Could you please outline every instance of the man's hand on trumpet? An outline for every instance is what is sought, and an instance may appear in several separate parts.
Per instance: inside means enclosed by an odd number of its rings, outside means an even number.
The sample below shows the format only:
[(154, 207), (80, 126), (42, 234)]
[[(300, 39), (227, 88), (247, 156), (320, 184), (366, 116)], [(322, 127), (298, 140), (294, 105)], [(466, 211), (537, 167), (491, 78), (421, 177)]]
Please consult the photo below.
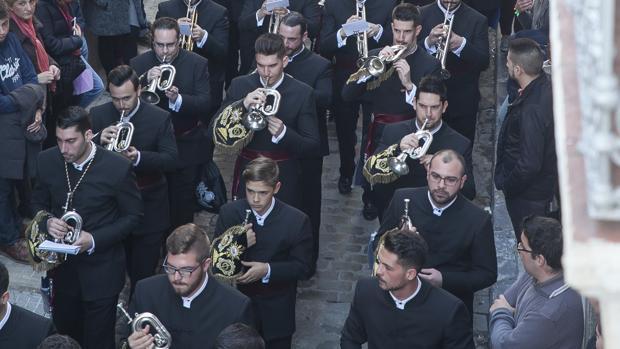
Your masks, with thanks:
[(262, 88), (257, 88), (257, 89), (251, 92), (247, 95), (246, 96), (243, 101), (243, 104), (246, 110), (249, 110), (252, 105), (259, 105), (265, 103), (266, 99), (266, 95), (265, 94), (262, 90)]

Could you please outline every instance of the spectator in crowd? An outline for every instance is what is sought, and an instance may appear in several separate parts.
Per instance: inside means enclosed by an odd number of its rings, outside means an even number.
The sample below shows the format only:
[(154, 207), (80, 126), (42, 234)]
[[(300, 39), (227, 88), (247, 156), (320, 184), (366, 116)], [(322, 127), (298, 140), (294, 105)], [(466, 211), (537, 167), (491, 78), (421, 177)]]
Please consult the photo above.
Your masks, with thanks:
[(241, 323), (234, 323), (225, 328), (216, 338), (215, 349), (265, 349), (265, 343), (256, 330), (249, 326)]
[(39, 349), (81, 349), (81, 347), (77, 341), (66, 335), (55, 334), (48, 337), (36, 348)]

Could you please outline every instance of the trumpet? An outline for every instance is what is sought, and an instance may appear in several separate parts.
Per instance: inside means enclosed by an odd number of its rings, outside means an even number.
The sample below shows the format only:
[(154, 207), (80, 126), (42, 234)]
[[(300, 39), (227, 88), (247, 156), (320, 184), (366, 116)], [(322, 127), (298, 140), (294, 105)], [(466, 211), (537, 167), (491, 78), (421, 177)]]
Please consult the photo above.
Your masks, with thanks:
[[(54, 239), (54, 242), (59, 243), (71, 244), (75, 243), (78, 239), (80, 235), (82, 229), (83, 221), (80, 215), (74, 210), (69, 210), (71, 211), (66, 211), (60, 219), (66, 223), (73, 222), (73, 226), (70, 225), (69, 230), (62, 239)], [(51, 251), (45, 254), (42, 254), (44, 261), (52, 265), (58, 265), (66, 260), (66, 254), (62, 254), (60, 257), (58, 252), (51, 252)]]
[[(357, 48), (359, 56), (357, 63), (358, 67), (364, 66), (368, 57), (368, 36), (366, 31), (357, 34)], [(356, 16), (362, 19), (360, 20), (366, 21), (366, 15), (365, 4), (366, 0), (356, 0)]]
[(437, 50), (434, 56), (441, 62), (441, 71), (440, 73), (443, 79), (446, 80), (450, 78), (451, 74), (446, 68), (446, 60), (449, 49), (450, 41), (454, 19), (454, 14), (450, 14), (450, 5), (449, 3), (444, 19), (443, 26), (447, 31), (445, 35), (441, 37), (436, 46)]
[(409, 168), (406, 162), (407, 158), (418, 159), (426, 154), (433, 140), (433, 135), (427, 130), (425, 128), (428, 122), (427, 118), (422, 127), (414, 134), (417, 136), (419, 144), (424, 139), (424, 144), (417, 147), (408, 149), (403, 151), (397, 156), (389, 158), (388, 163), (389, 169), (399, 176), (405, 175), (409, 173)]
[(189, 51), (193, 51), (194, 45), (194, 41), (191, 34), (193, 30), (197, 23), (198, 15), (197, 7), (199, 2), (193, 5), (191, 4), (192, 0), (187, 0), (187, 8), (186, 17), (190, 19), (190, 35), (181, 35), (181, 48)]
[(153, 104), (157, 104), (160, 102), (160, 98), (156, 91), (156, 90), (165, 91), (171, 88), (173, 84), (176, 73), (176, 68), (172, 65), (166, 63), (166, 58), (164, 55), (163, 63), (159, 66), (161, 71), (161, 75), (150, 82), (147, 87), (143, 88), (141, 92), (141, 99), (148, 103)]
[(269, 23), (268, 30), (269, 33), (278, 34), (280, 24), (281, 20), (281, 15), (273, 13), (271, 14)]
[(278, 112), (281, 98), (281, 95), (276, 89), (264, 88), (260, 90), (266, 95), (265, 102), (260, 104), (252, 105), (249, 112), (243, 116), (242, 123), (245, 127), (253, 131), (262, 131), (267, 125), (267, 117), (275, 115)]
[(389, 47), (395, 54), (391, 56), (385, 56), (379, 55), (366, 58), (359, 70), (351, 75), (347, 80), (347, 84), (352, 82), (357, 81), (361, 78), (363, 79), (371, 76), (374, 77), (378, 77), (386, 71), (387, 65), (393, 63), (402, 57), (407, 50), (407, 46), (403, 45), (394, 45)]
[(410, 217), (409, 216), (409, 209), (410, 199), (405, 197), (404, 202), (404, 212), (401, 218), (399, 226), (400, 229), (404, 229), (408, 230), (413, 231), (414, 227)]
[(120, 152), (124, 151), (128, 149), (131, 143), (132, 138), (134, 131), (134, 126), (131, 122), (127, 122), (123, 121), (125, 113), (124, 109), (121, 113), (119, 122), (115, 125), (118, 129), (116, 136), (112, 138), (108, 144), (107, 143), (106, 149), (111, 151)]
[(170, 334), (157, 317), (151, 313), (147, 312), (141, 313), (135, 313), (134, 318), (131, 317), (123, 307), (123, 302), (118, 302), (117, 307), (128, 320), (127, 324), (130, 324), (133, 332), (142, 331), (147, 324), (157, 333), (153, 336), (155, 349), (169, 349), (172, 343)]

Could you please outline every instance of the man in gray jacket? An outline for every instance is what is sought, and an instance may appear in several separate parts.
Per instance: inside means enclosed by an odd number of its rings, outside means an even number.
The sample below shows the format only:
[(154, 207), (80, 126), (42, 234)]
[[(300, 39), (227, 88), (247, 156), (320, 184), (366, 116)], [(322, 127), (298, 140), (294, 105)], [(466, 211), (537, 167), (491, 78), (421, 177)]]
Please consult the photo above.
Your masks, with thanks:
[(530, 216), (523, 219), (521, 239), (517, 246), (525, 271), (512, 286), (494, 302), (490, 309), (490, 337), (492, 349), (552, 348), (565, 349), (580, 349), (582, 344), (584, 325), (581, 296), (564, 282), (561, 260), (563, 247), (561, 225), (556, 219), (542, 217)]

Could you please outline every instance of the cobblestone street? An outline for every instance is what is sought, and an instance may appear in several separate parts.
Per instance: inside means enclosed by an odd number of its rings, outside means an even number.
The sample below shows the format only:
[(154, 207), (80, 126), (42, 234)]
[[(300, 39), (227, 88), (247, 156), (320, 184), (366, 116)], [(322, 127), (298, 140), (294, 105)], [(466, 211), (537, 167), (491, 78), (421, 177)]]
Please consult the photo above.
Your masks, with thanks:
[[(294, 337), (294, 348), (305, 349), (339, 348), (340, 331), (347, 315), (356, 280), (370, 274), (367, 262), (367, 245), (370, 234), (379, 226), (377, 221), (365, 221), (361, 214), (361, 188), (354, 188), (350, 195), (339, 195), (337, 187), (339, 159), (334, 124), (328, 123), (331, 153), (324, 161), (323, 186), (322, 225), (320, 235), (320, 253), (316, 275), (310, 280), (301, 283), (298, 291), (297, 312), (297, 331)], [(519, 265), (514, 250), (514, 240), (510, 224), (501, 195), (495, 192), (492, 185), (492, 172), (495, 151), (497, 108), (503, 100), (506, 79), (504, 61), (497, 58), (495, 31), (490, 31), (491, 65), (481, 79), (482, 98), (477, 128), (477, 136), (473, 153), (477, 193), (476, 203), (493, 211), (499, 269), (498, 283), (489, 289), (478, 293), (475, 300), (474, 333), (478, 348), (487, 348), (487, 337), (488, 310), (491, 300), (508, 286), (515, 278)], [(7, 264), (11, 277), (11, 301), (41, 314), (44, 308), (38, 291), (40, 274), (33, 271), (31, 267), (14, 263), (0, 255), (0, 261)], [(215, 159), (229, 187), (234, 163), (231, 157), (216, 153)], [(195, 221), (211, 233), (217, 216), (203, 212), (197, 215)], [(158, 0), (144, 0), (149, 18), (153, 18)]]

